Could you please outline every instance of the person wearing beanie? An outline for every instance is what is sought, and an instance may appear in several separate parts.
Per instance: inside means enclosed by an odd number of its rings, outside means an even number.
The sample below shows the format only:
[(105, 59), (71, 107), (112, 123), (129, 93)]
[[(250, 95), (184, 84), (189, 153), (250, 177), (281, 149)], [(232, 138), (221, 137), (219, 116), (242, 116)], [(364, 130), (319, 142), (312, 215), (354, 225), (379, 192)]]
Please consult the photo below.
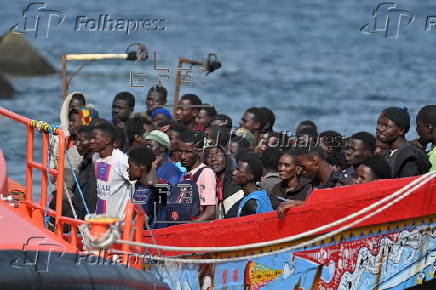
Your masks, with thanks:
[(158, 130), (154, 130), (148, 134), (144, 134), (145, 145), (152, 150), (156, 157), (156, 158), (152, 165), (150, 179), (152, 183), (155, 175), (159, 179), (166, 180), (172, 187), (179, 182), (182, 174), (178, 167), (172, 162), (169, 159), (169, 152), (171, 148), (170, 141), (168, 135)]
[(355, 184), (363, 184), (380, 179), (391, 179), (391, 170), (388, 163), (384, 157), (378, 155), (374, 155), (366, 158), (362, 161), (357, 170), (357, 179), (355, 180)]
[(159, 124), (164, 121), (171, 121), (173, 118), (169, 110), (168, 110), (164, 108), (158, 108), (154, 110), (151, 115), (152, 123), (155, 128), (158, 128)]
[(406, 108), (390, 107), (382, 111), (378, 118), (376, 130), (377, 139), (389, 146), (390, 151), (387, 157), (389, 165), (390, 165), (392, 178), (399, 178), (419, 175), (427, 172), (430, 167), (428, 157), (422, 149), (415, 144), (407, 141), (405, 137), (410, 128), (410, 116)]

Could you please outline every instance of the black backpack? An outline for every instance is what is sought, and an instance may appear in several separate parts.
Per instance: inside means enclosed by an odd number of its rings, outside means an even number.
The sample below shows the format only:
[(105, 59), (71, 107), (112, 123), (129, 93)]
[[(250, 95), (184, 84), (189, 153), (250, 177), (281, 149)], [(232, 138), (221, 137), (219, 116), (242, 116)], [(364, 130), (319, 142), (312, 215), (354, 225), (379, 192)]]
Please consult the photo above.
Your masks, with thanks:
[(154, 228), (163, 228), (171, 225), (188, 223), (200, 214), (200, 203), (197, 182), (200, 175), (206, 166), (198, 170), (193, 176), (186, 176), (169, 190), (166, 195), (162, 196), (160, 202), (156, 208), (157, 213), (156, 214), (157, 218), (154, 222)]

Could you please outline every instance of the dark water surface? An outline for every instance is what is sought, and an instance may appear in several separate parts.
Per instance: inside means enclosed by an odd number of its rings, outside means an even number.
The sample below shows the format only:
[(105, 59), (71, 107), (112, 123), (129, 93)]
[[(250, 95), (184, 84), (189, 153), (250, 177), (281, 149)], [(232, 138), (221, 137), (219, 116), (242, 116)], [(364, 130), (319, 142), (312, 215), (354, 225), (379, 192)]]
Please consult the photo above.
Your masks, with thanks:
[[(59, 71), (61, 53), (122, 53), (130, 43), (144, 42), (151, 52), (158, 51), (158, 65), (171, 67), (171, 79), (164, 82), (171, 97), (174, 93), (175, 73), (178, 55), (202, 60), (210, 52), (217, 53), (223, 64), (222, 68), (206, 78), (194, 73), (194, 88), (183, 87), (181, 93), (195, 92), (206, 102), (214, 104), (220, 112), (228, 113), (237, 123), (245, 109), (251, 106), (268, 106), (277, 114), (275, 129), (293, 131), (298, 121), (311, 118), (318, 124), (320, 131), (332, 129), (347, 135), (363, 130), (374, 133), (377, 115), (385, 106), (408, 106), (413, 119), (421, 106), (435, 102), (435, 63), (436, 29), (426, 32), (426, 16), (436, 15), (436, 2), (428, 0), (412, 1), (397, 1), (397, 7), (412, 11), (416, 18), (410, 25), (400, 24), (399, 39), (385, 38), (383, 33), (371, 35), (361, 33), (360, 28), (372, 20), (372, 12), (380, 2), (376, 1), (339, 0), (335, 1), (320, 0), (232, 1), (164, 1), (160, 0), (134, 1), (82, 1), (46, 1), (47, 7), (62, 11), (66, 17), (63, 23), (51, 28), (47, 39), (36, 39), (30, 34), (25, 35)], [(101, 61), (86, 67), (72, 82), (70, 90), (84, 91), (103, 117), (110, 118), (111, 100), (118, 91), (129, 90), (137, 96), (136, 112), (144, 110), (146, 88), (129, 88), (129, 71), (133, 62)], [(17, 91), (15, 98), (8, 100), (0, 100), (0, 105), (31, 118), (57, 123), (62, 100), (60, 74), (42, 78), (10, 78)], [(115, 19), (165, 18), (166, 31), (138, 31), (127, 35), (123, 32), (75, 31), (76, 17), (83, 16), (96, 19), (106, 14)], [(0, 147), (5, 151), (11, 177), (24, 181), (25, 139), (22, 127), (0, 118)], [(20, 21), (22, 11), (30, 1), (3, 0), (0, 12), (0, 34)], [(153, 62), (137, 63), (134, 70), (147, 73), (151, 78), (145, 85), (149, 88), (157, 79), (157, 72), (153, 70)], [(408, 137), (415, 137), (414, 124)], [(76, 69), (80, 63), (73, 63), (68, 68)], [(203, 89), (199, 84), (200, 80), (207, 81)]]

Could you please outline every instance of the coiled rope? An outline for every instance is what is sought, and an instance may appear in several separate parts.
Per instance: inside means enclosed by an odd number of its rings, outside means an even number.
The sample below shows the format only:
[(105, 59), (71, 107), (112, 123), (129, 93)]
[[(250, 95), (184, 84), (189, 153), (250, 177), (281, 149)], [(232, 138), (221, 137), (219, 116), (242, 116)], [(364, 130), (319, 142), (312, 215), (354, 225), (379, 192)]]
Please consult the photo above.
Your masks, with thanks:
[[(299, 245), (282, 249), (278, 252), (286, 251), (319, 241), (335, 235), (356, 225), (364, 221), (386, 209), (392, 206), (399, 201), (413, 193), (417, 189), (424, 185), (436, 176), (436, 170), (423, 175), (408, 184), (399, 190), (377, 202), (357, 212), (329, 224), (304, 232), (297, 235), (266, 242), (255, 243), (246, 245), (223, 247), (184, 247), (168, 246), (120, 240), (116, 241), (118, 243), (123, 243), (135, 246), (153, 248), (174, 251), (205, 252), (209, 253), (216, 252), (237, 251), (261, 247), (266, 247), (282, 243), (290, 242), (310, 236), (321, 231), (341, 224), (355, 218), (360, 215), (367, 213), (380, 205), (389, 201), (386, 205), (351, 223), (331, 232)], [(199, 261), (198, 259), (176, 259), (165, 257), (153, 257), (153, 259), (187, 263), (212, 263), (233, 261), (270, 255), (272, 253), (266, 253), (257, 255), (230, 259), (207, 259)]]

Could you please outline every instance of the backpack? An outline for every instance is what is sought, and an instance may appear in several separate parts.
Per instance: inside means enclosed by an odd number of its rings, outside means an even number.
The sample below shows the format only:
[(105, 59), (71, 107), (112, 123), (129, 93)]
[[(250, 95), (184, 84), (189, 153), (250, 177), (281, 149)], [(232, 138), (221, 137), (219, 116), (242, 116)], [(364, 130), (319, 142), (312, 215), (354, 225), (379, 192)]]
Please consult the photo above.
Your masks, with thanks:
[(197, 182), (200, 175), (206, 166), (198, 170), (193, 176), (186, 175), (183, 179), (171, 188), (160, 200), (160, 205), (159, 203), (156, 208), (157, 212), (155, 216), (159, 217), (154, 221), (154, 228), (163, 228), (171, 225), (188, 223), (200, 214), (200, 202)]

